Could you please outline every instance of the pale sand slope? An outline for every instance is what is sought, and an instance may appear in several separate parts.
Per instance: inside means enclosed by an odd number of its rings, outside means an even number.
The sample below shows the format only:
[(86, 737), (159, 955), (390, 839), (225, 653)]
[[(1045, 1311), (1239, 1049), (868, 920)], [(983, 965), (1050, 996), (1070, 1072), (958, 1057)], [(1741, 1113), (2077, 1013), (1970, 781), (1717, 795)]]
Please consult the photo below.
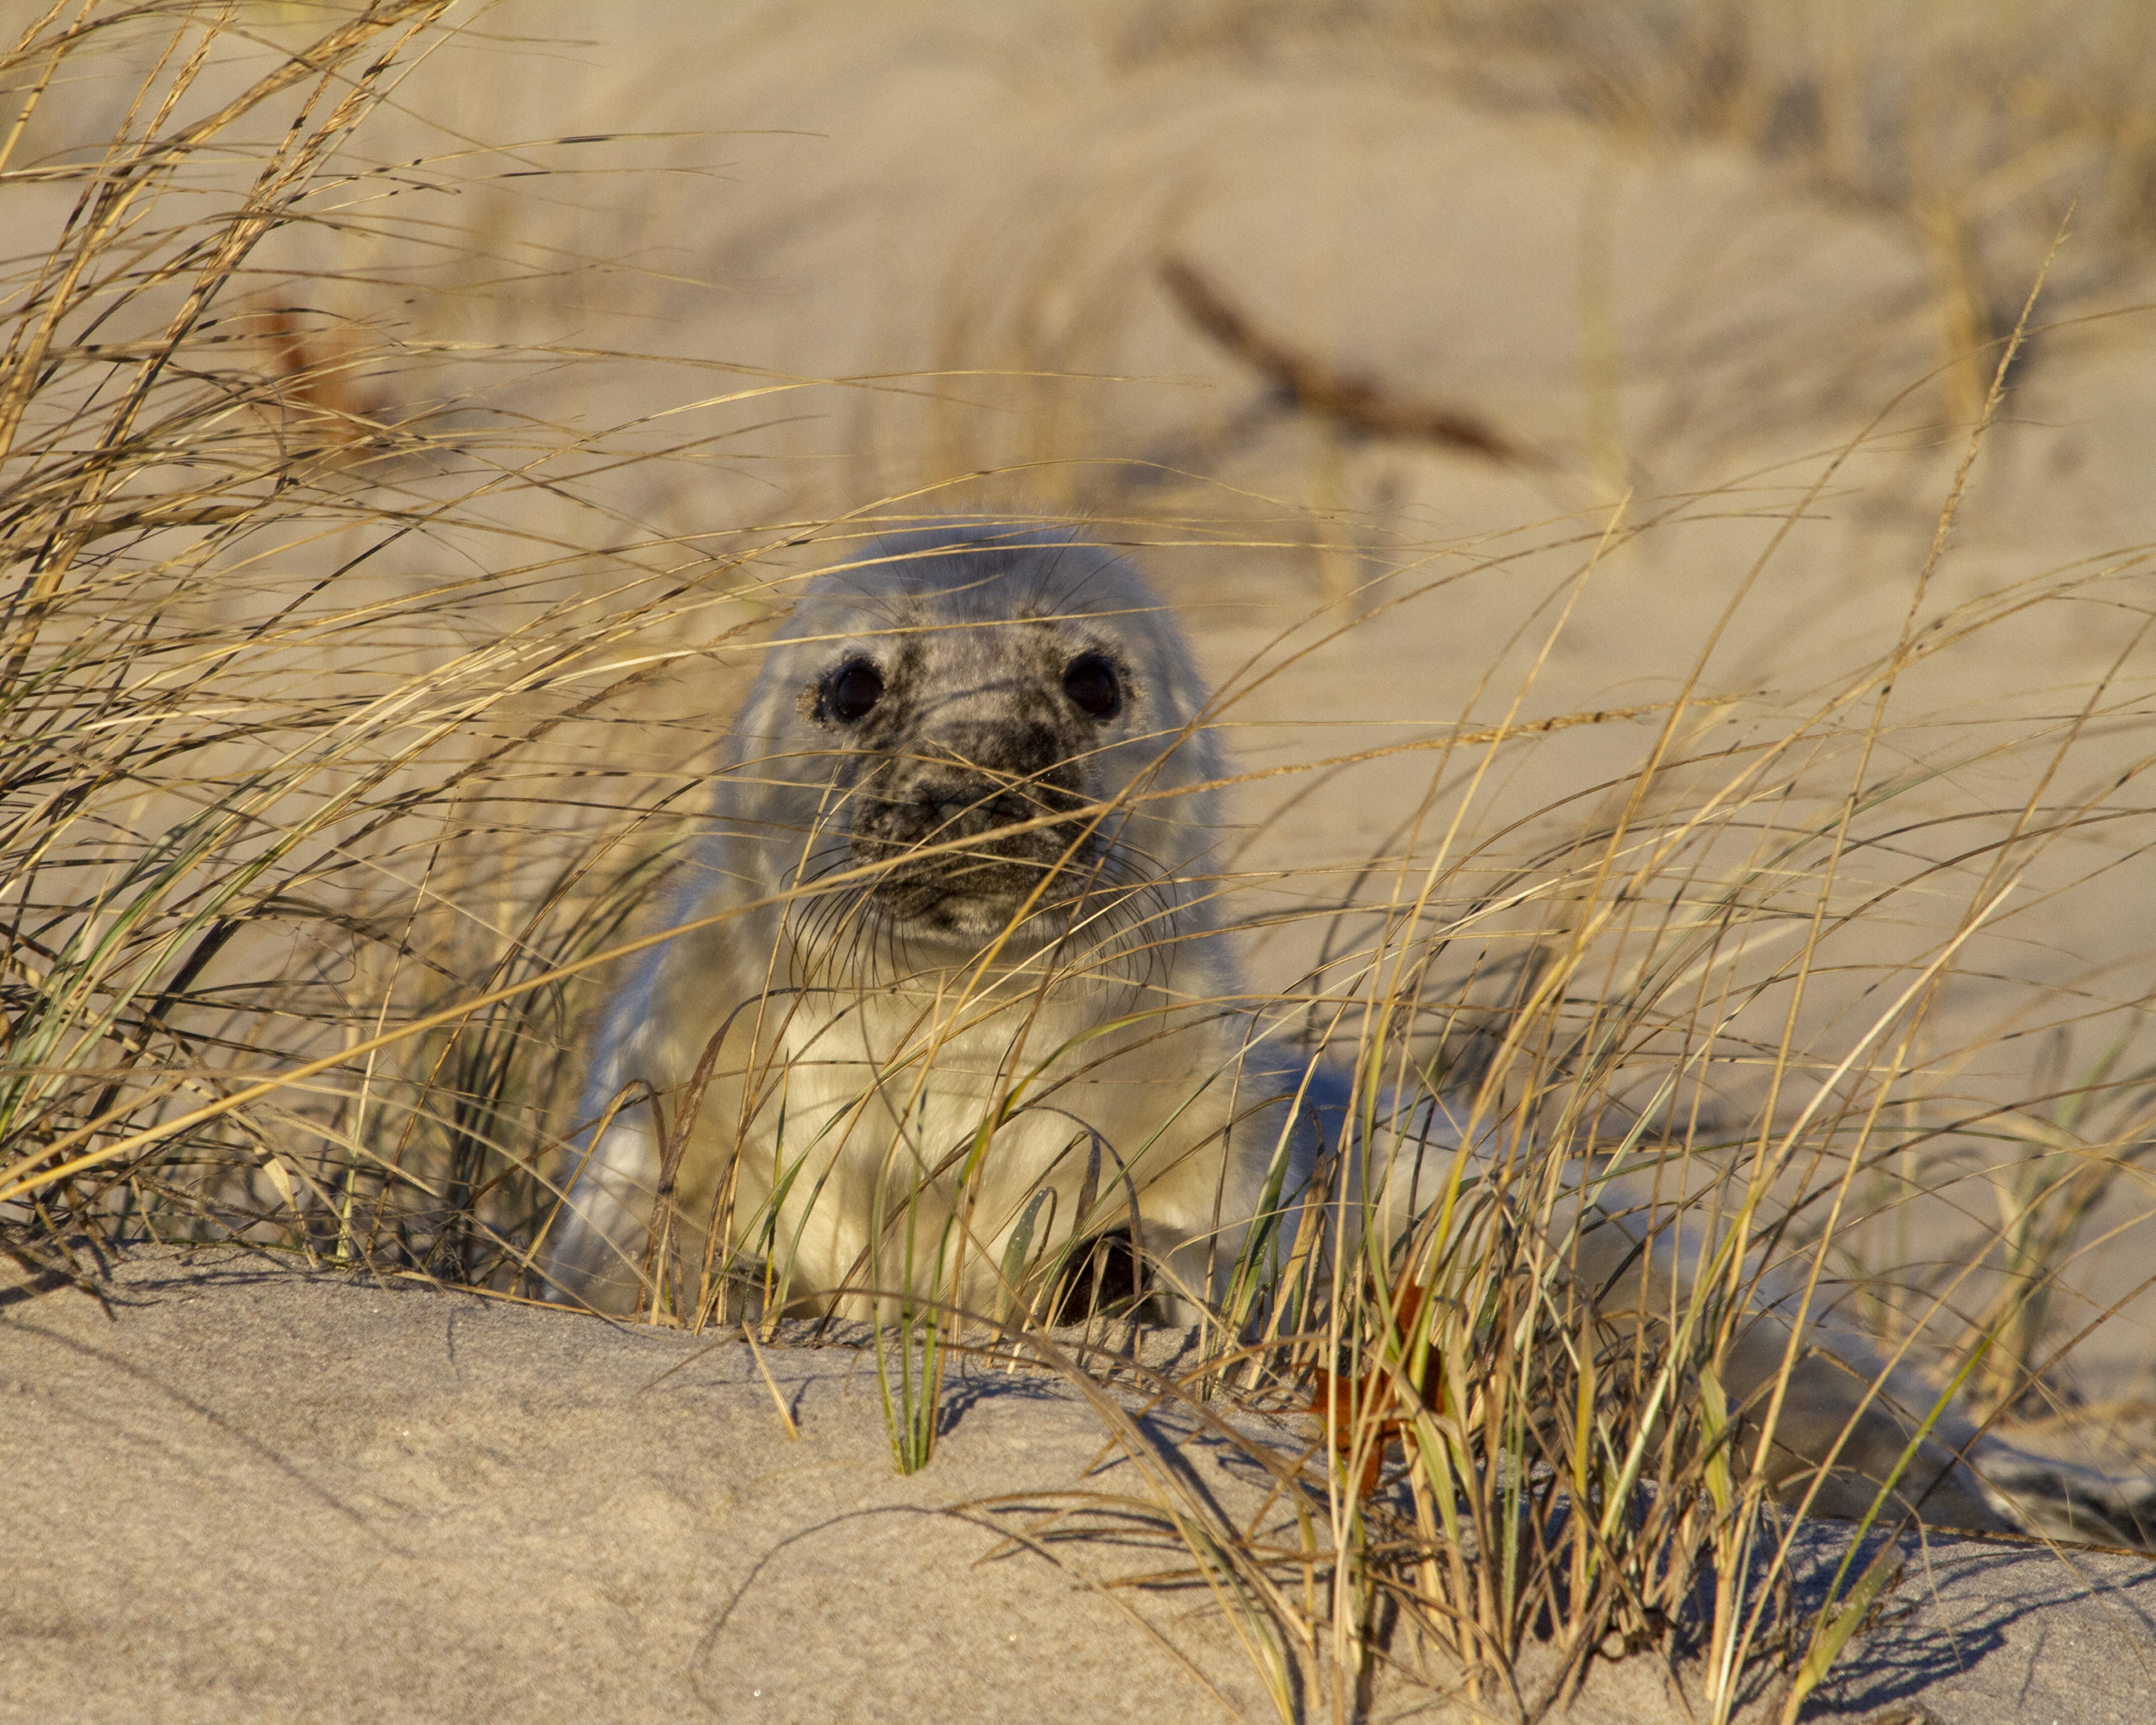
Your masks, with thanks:
[[(791, 1444), (747, 1348), (414, 1288), (391, 1289), (224, 1248), (191, 1258), (152, 1252), (116, 1263), (105, 1286), (111, 1316), (81, 1291), (18, 1281), (0, 1294), (0, 1369), (13, 1476), (1, 1527), (18, 1576), (0, 1605), (0, 1718), (50, 1720), (936, 1720), (1235, 1717), (1117, 1604), (1024, 1551), (993, 1562), (992, 1499), (1010, 1493), (1039, 1506), (1074, 1487), (1102, 1446), (1097, 1418), (1057, 1381), (1001, 1374), (969, 1378), (935, 1462), (910, 1481), (893, 1471), (871, 1359), (845, 1348), (766, 1349), (768, 1366), (802, 1431)], [(1903, 1616), (1857, 1650), (1820, 1718), (1917, 1703), (1945, 1722), (2156, 1720), (2156, 1568), (2132, 1560), (1945, 1541), (1912, 1561)], [(1273, 1716), (1225, 1621), (1192, 1592), (1121, 1594), (1247, 1718)], [(1639, 1660), (1597, 1675), (1575, 1717), (1614, 1722), (1684, 1717)], [(1165, 1434), (1169, 1448), (1232, 1509), (1250, 1502), (1248, 1481), (1216, 1445)], [(1091, 1540), (1057, 1548), (1067, 1571), (1106, 1574), (1171, 1560)], [(1118, 1461), (1086, 1484), (1104, 1493), (1143, 1492), (1133, 1466)], [(1434, 1699), (1418, 1717), (1470, 1717)], [(1394, 1689), (1380, 1712), (1412, 1707), (1417, 1697)]]

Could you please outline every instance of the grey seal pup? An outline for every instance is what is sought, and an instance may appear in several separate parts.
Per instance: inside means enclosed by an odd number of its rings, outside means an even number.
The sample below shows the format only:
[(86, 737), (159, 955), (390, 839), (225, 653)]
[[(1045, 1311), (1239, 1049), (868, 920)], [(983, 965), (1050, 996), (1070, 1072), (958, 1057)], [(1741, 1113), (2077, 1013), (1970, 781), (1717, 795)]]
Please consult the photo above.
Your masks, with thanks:
[(889, 537), (802, 585), (729, 735), (709, 834), (688, 858), (673, 921), (723, 917), (655, 948), (600, 1017), (583, 1114), (593, 1130), (538, 1260), (549, 1292), (605, 1310), (716, 1308), (723, 1282), (750, 1304), (874, 1316), (894, 1300), (935, 1299), (993, 1316), (1031, 1296), (1077, 1243), (1127, 1231), (1160, 1298), (1185, 1322), (1226, 1295), (1291, 1153), (1287, 1088), (1254, 1060), (1205, 860), (1217, 841), (1218, 752), (1203, 723), (1208, 696), (1176, 626), (1132, 566), (1107, 548), (1064, 531), (959, 522)]

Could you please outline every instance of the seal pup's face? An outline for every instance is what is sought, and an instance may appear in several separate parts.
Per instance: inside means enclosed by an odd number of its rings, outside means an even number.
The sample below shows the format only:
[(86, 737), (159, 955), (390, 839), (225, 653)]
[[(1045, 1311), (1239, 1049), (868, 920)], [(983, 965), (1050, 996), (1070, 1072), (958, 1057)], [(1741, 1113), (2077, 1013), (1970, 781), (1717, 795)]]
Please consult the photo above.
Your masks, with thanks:
[(792, 919), (797, 940), (844, 967), (897, 943), (921, 959), (971, 957), (1000, 939), (1012, 959), (1075, 934), (1103, 949), (1172, 941), (1191, 897), (1182, 874), (1209, 840), (1210, 808), (1203, 794), (1173, 794), (1214, 775), (1210, 745), (1189, 730), (1203, 696), (1176, 629), (1134, 571), (1104, 548), (1060, 535), (968, 525), (883, 540), (856, 563), (808, 582), (743, 718), (772, 749), (765, 783), (815, 793), (815, 809), (796, 814), (797, 857), (786, 885), (867, 868), (873, 872), (841, 890), (802, 900)]
[(1087, 759), (1108, 745), (1126, 705), (1129, 672), (1109, 642), (1060, 621), (1036, 620), (958, 631), (898, 635), (879, 653), (851, 652), (801, 695), (811, 718), (846, 737), (846, 860), (854, 866), (884, 864), (867, 889), (882, 914), (911, 934), (978, 945), (1033, 905), (1067, 918), (1086, 880), (1113, 854), (1090, 820), (1065, 819), (1092, 801)]

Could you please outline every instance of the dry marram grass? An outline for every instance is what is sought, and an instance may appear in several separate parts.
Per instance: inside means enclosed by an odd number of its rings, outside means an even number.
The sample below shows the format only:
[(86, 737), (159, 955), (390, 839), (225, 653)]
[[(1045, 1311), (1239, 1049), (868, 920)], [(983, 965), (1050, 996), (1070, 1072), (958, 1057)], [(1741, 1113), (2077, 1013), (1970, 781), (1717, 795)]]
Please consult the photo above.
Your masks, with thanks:
[[(1940, 375), (1969, 424), (1899, 631), (1860, 672), (1808, 694), (1722, 686), (1711, 637), (1668, 697), (1615, 710), (1539, 712), (1535, 676), (1605, 568), (1732, 502), (1716, 493), (1571, 508), (1527, 536), (1561, 574), (1462, 720), (1385, 746), (1421, 771), (1381, 855), (1274, 867), (1262, 823), (1217, 850), (1198, 887), (1227, 918), (1305, 954), (1304, 975), (1210, 1002), (1292, 1057), (1305, 1128), (1323, 1140), (1276, 1274), (1224, 1282), (1200, 1371), (1149, 1386), (1204, 1418), (1225, 1398), (1315, 1415), (1308, 1455), (1265, 1454), (1281, 1514), (1244, 1528), (1152, 1466), (1156, 1528), (1238, 1626), (1282, 1710), (1354, 1717), (1381, 1673), (1465, 1680), (1486, 1705), (1534, 1712), (1627, 1651), (1685, 1658), (1718, 1721), (1779, 1684), (1790, 1718), (1892, 1575), (1856, 1564), (1802, 1609), (1789, 1586), (1795, 1519), (1812, 1505), (1892, 1522), (1911, 1510), (1957, 1394), (1994, 1422), (2062, 1398), (2065, 1355), (2105, 1313), (2076, 1309), (2069, 1272), (2142, 1188), (2156, 1091), (2136, 993), (2089, 977), (2031, 991), (1984, 1039), (1941, 1045), (1940, 1006), (2036, 902), (2146, 854), (2139, 551), (1945, 601), (1930, 585), (2026, 328), (1983, 286)], [(8, 264), (0, 392), (0, 1204), (12, 1250), (61, 1261), (83, 1236), (227, 1237), (524, 1296), (594, 1124), (578, 1100), (586, 1028), (617, 962), (675, 932), (644, 916), (703, 822), (718, 733), (795, 585), (894, 526), (981, 506), (978, 483), (662, 529), (622, 505), (624, 473), (663, 490), (724, 439), (641, 419), (600, 430), (496, 408), (472, 377), (638, 362), (554, 346), (442, 343), (344, 315), (350, 280), (305, 261), (326, 235), (440, 252), (451, 321), (472, 259), (414, 203), (428, 185), (487, 185), (589, 141), (371, 163), (352, 142), (454, 19), (445, 4), (341, 8), (54, 8), (7, 47), (1, 188), (35, 244)], [(1081, 1258), (1031, 1272), (1022, 1247), (1000, 1311), (915, 1296), (878, 1337), (900, 1466), (929, 1461), (949, 1349), (1022, 1343), (1068, 1372), (1145, 1466), (1150, 1439), (1049, 1322), (1071, 1313)], [(1910, 683), (2041, 607), (2100, 602), (2128, 614), (2114, 669), (2031, 719), (1969, 729), (1904, 713)], [(1299, 663), (1523, 552), (1394, 540), (1351, 547), (1358, 578), (1221, 679), (1205, 719), (1226, 737)], [(1809, 1339), (1841, 1327), (1884, 1343), (1870, 1392), (1917, 1397), (1900, 1461), (1854, 1483), (1792, 1438)], [(1074, 527), (1164, 567), (1191, 547), (1300, 551), (1304, 524), (1259, 510), (1204, 518), (1098, 470), (1085, 507), (1004, 512), (1018, 531)], [(1658, 99), (1645, 72), (1596, 100), (1756, 140), (1782, 136), (1753, 57), (1689, 49), (1650, 60), (1691, 93)], [(1858, 54), (1817, 88), (1810, 154), (1871, 186), (1871, 61)], [(735, 1299), (664, 1296), (669, 1255), (647, 1253), (650, 1311), (690, 1324), (754, 1313), (783, 1264), (744, 1235), (707, 1268)], [(1522, 762), (1588, 732), (1636, 740), (1630, 762), (1580, 793), (1509, 802)], [(2015, 111), (2103, 127), (2111, 85), (2067, 68)], [(1225, 777), (1230, 792), (1325, 782), (1370, 751), (1303, 752)], [(1796, 522), (1873, 443), (1829, 452), (1728, 603), (1737, 615)], [(114, 66), (138, 73), (95, 141), (51, 131), (56, 91), (120, 91)], [(830, 381), (760, 376), (721, 385), (744, 423)], [(1519, 42), (1527, 8), (1437, 8), (1417, 24)], [(2017, 1092), (1964, 1077), (2013, 1042), (2052, 1050)], [(1218, 45), (1134, 8), (1126, 49), (1137, 56)], [(2150, 1536), (2068, 1501), (2048, 1525), (2098, 1540)], [(1715, 40), (1749, 41), (1735, 8), (1668, 8)], [(1017, 1082), (983, 1103), (980, 1144), (1025, 1100)], [(1905, 836), (1945, 823), (1966, 836), (1943, 857)]]

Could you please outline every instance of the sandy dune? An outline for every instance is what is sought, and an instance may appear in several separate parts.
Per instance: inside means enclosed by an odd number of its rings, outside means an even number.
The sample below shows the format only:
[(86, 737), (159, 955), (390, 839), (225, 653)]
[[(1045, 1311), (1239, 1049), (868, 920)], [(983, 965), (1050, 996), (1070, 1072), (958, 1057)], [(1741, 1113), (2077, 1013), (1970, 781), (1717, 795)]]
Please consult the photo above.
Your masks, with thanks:
[[(1188, 1562), (1099, 1520), (1047, 1521), (1087, 1494), (1149, 1501), (1139, 1470), (1103, 1445), (1098, 1416), (1054, 1378), (973, 1372), (955, 1386), (946, 1439), (926, 1471), (902, 1479), (891, 1464), (873, 1359), (851, 1348), (767, 1348), (763, 1357), (801, 1434), (789, 1442), (760, 1368), (738, 1338), (696, 1338), (356, 1277), (225, 1248), (109, 1260), (99, 1300), (50, 1277), (0, 1288), (0, 1372), (16, 1476), (0, 1525), (20, 1578), (0, 1612), (0, 1718), (95, 1722), (510, 1719), (861, 1721), (1273, 1717), (1253, 1668), (1204, 1589), (1105, 1594), (1087, 1581)], [(2143, 1560), (1939, 1540), (1911, 1557), (1886, 1625), (1858, 1646), (1808, 1717), (1860, 1717), (1913, 1705), (1955, 1725), (2149, 1720), (2156, 1680), (2156, 1576)], [(1636, 1661), (1595, 1673), (1573, 1717), (1609, 1723), (1685, 1717), (1656, 1671)], [(1217, 1441), (1155, 1423), (1153, 1452), (1247, 1515), (1257, 1502), (1251, 1470)], [(1473, 1712), (1398, 1677), (1380, 1686), (1383, 1716), (1469, 1720)], [(1290, 1446), (1297, 1434), (1257, 1423), (1252, 1435)], [(1003, 1538), (1025, 1527), (1048, 1535), (1027, 1551)]]
[[(1108, 1601), (1023, 1551), (995, 1562), (997, 1498), (1050, 1488), (1131, 1491), (1126, 1467), (1081, 1485), (1102, 1428), (1083, 1403), (1039, 1378), (995, 1375), (962, 1393), (942, 1455), (910, 1481), (892, 1465), (873, 1359), (852, 1349), (771, 1348), (765, 1358), (802, 1435), (792, 1443), (746, 1346), (294, 1270), (264, 1257), (219, 1252), (190, 1263), (156, 1253), (121, 1267), (109, 1291), (112, 1319), (73, 1290), (21, 1299), (5, 1312), (4, 1370), (25, 1477), (10, 1495), (10, 1549), (40, 1552), (41, 1583), (13, 1594), (5, 1627), (9, 1669), (0, 1712), (16, 1718), (339, 1719), (363, 1706), (381, 1718), (1000, 1718), (1014, 1688), (1078, 1717), (1126, 1717), (1158, 1702), (1178, 1717), (1204, 1715), (1206, 1689)], [(1169, 1630), (1209, 1678), (1247, 1708), (1258, 1698), (1230, 1636), (1177, 1623), (1203, 1596), (1137, 1605)]]

